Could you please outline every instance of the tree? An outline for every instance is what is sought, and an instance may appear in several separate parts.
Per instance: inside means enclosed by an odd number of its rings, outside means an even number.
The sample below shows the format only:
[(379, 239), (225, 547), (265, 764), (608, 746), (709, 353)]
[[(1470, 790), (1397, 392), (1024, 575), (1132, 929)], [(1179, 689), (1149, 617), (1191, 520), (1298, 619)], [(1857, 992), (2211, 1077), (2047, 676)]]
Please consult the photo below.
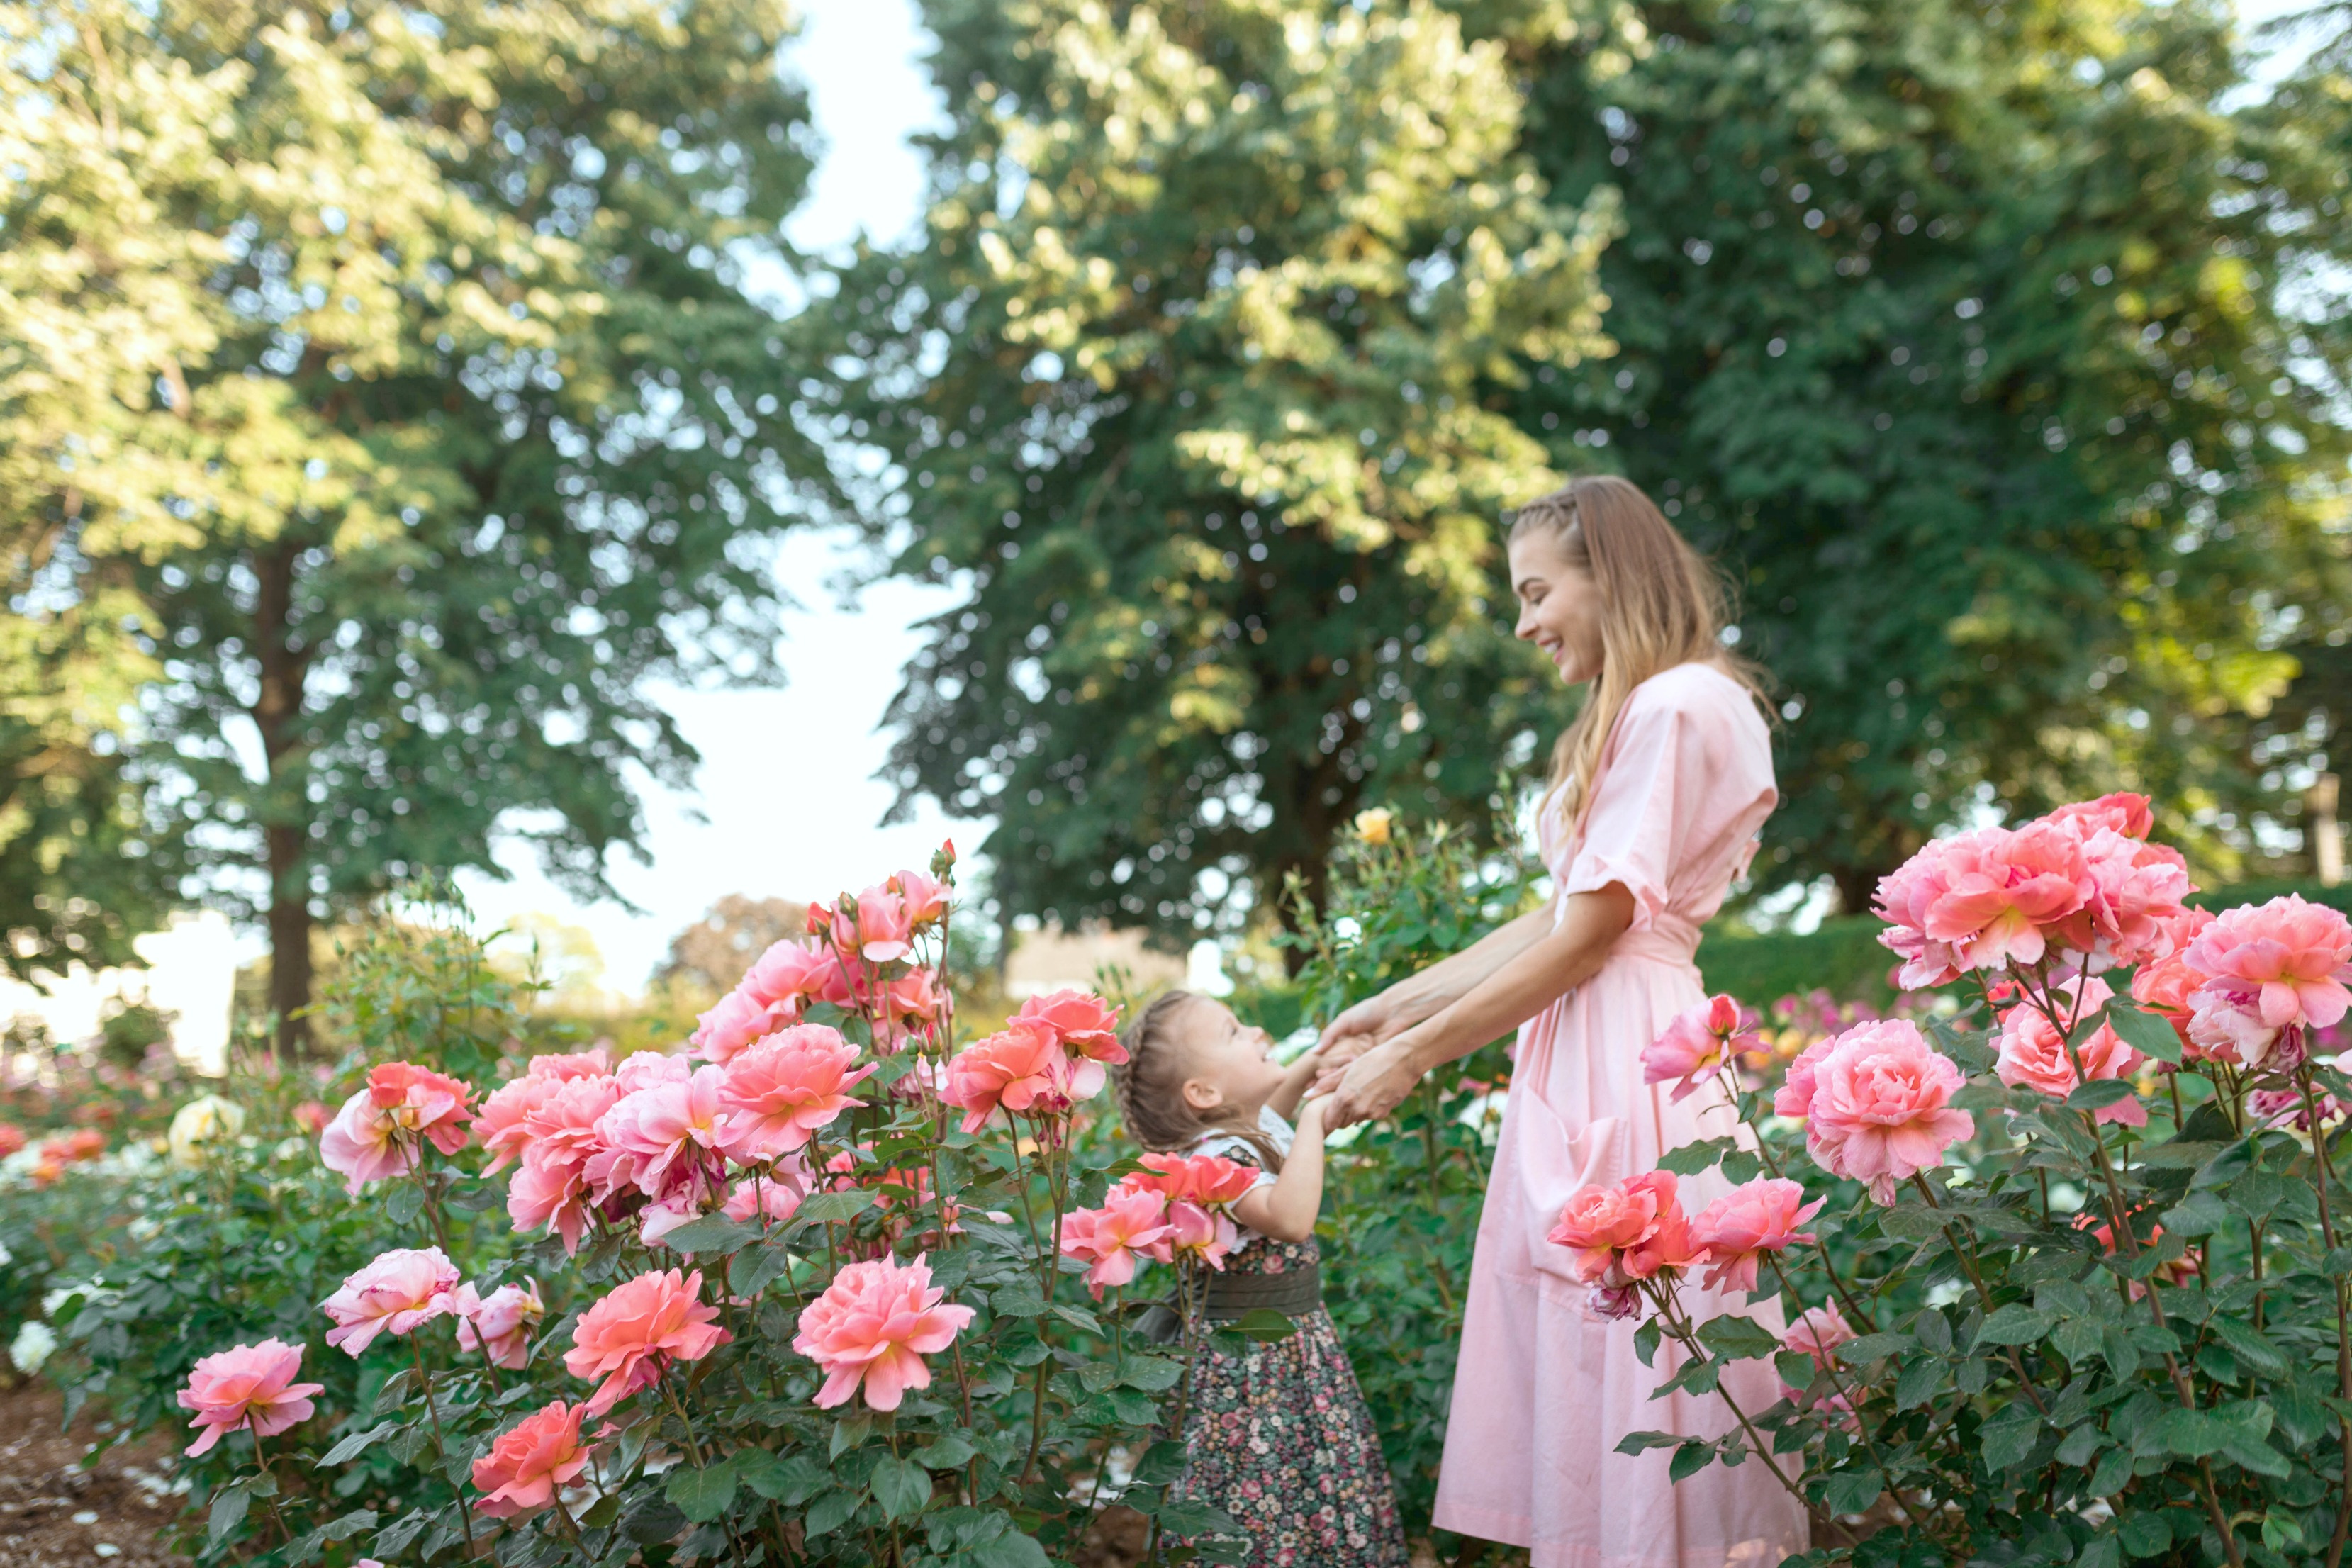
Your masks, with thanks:
[(2250, 94), (2225, 6), (1964, 0), (1825, 6), (1792, 0), (1625, 6), (1580, 28), (1559, 5), (1479, 6), (1473, 14), (1511, 44), (1531, 83), (1523, 143), (1562, 200), (1622, 191), (1627, 233), (1601, 264), (1618, 357), (1571, 374), (1537, 374), (1516, 412), (1563, 464), (1613, 464), (1645, 487), (1740, 575), (1744, 644), (1780, 678), (1782, 804), (1758, 868), (1770, 882), (1832, 881), (1849, 910), (1935, 828), (1990, 810), (2030, 813), (2110, 780), (2151, 791), (2175, 839), (2223, 876), (2275, 833), (2298, 785), (2255, 748), (2265, 726), (2312, 750), (2325, 736), (2268, 717), (2316, 653), (2339, 669), (2352, 587), (2344, 548), (2347, 190), (2342, 97), (2301, 78), (2274, 103)]
[(769, 313), (747, 293), (747, 268), (788, 260), (775, 232), (805, 185), (804, 104), (775, 63), (788, 25), (782, 0), (277, 5), (226, 0), (0, 5), (9, 182), (0, 199), (16, 334), (0, 353), (0, 510), (10, 531), (11, 591), (57, 642), (92, 645), (94, 667), (147, 679), (121, 749), (155, 824), (185, 823), (189, 856), (237, 906), (269, 923), (273, 1005), (289, 1045), (302, 1038), (311, 924), (418, 870), (488, 865), (493, 827), (516, 821), (570, 887), (606, 894), (605, 857), (638, 840), (637, 777), (682, 783), (695, 755), (644, 689), (651, 679), (773, 678), (769, 541), (820, 465), (795, 429), (795, 382)]
[(1497, 409), (1531, 364), (1567, 369), (1604, 348), (1591, 269), (1614, 218), (1605, 193), (1564, 210), (1547, 204), (1517, 141), (1517, 97), (1499, 47), (1466, 45), (1443, 9), (1391, 0), (1317, 14), (1255, 0), (1105, 7), (1071, 0), (927, 5), (953, 127), (936, 143), (925, 243), (906, 256), (864, 253), (807, 325), (842, 376), (831, 428), (879, 452), (868, 514), (904, 573), (970, 583), (966, 602), (935, 620), (891, 712), (901, 731), (889, 769), (902, 792), (998, 820), (985, 846), (1003, 914), (1143, 925), (1179, 942), (1264, 903), (1291, 872), (1319, 890), (1328, 847), (1359, 805), (1385, 801), (1483, 817), (1496, 792), (1498, 758), (1548, 677), (1509, 642), (1495, 596), (1501, 510), (1553, 484), (1539, 448)]
[(718, 995), (731, 989), (754, 962), (775, 942), (805, 934), (808, 908), (804, 903), (779, 898), (754, 899), (741, 894), (730, 894), (719, 899), (702, 917), (673, 937), (667, 958), (656, 973), (656, 980), (685, 979)]

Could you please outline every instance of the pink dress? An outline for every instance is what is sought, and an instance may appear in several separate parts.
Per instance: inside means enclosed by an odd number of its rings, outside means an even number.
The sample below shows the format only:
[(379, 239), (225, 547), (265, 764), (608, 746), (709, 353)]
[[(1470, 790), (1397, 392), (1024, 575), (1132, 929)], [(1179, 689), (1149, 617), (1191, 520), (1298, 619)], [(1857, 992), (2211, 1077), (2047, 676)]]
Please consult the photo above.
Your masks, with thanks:
[[(1597, 974), (1521, 1026), (1512, 1082), (1477, 1238), (1434, 1518), (1443, 1529), (1531, 1549), (1534, 1568), (1695, 1568), (1774, 1563), (1808, 1544), (1805, 1513), (1754, 1458), (1671, 1483), (1666, 1447), (1630, 1457), (1614, 1451), (1626, 1433), (1649, 1429), (1712, 1437), (1737, 1425), (1718, 1395), (1649, 1397), (1677, 1363), (1669, 1346), (1645, 1369), (1634, 1351), (1635, 1321), (1611, 1321), (1591, 1311), (1568, 1251), (1545, 1239), (1565, 1200), (1580, 1187), (1649, 1171), (1667, 1150), (1729, 1131), (1737, 1120), (1718, 1090), (1670, 1104), (1667, 1085), (1646, 1087), (1638, 1054), (1675, 1015), (1705, 1000), (1694, 957), (1702, 923), (1716, 913), (1776, 800), (1767, 728), (1744, 688), (1711, 666), (1685, 663), (1643, 682), (1630, 695), (1603, 752), (1582, 834), (1569, 843), (1556, 810), (1547, 810), (1542, 845), (1562, 896), (1622, 883), (1634, 898), (1634, 918)], [(1768, 1362), (1743, 1361), (1727, 1372), (1726, 1387), (1753, 1415), (1777, 1401), (1777, 1379)], [(1743, 1297), (1701, 1291), (1696, 1269), (1685, 1278), (1684, 1303), (1696, 1320), (1746, 1308)], [(1681, 1179), (1692, 1214), (1726, 1190), (1720, 1175)], [(1760, 1303), (1751, 1313), (1778, 1333), (1779, 1310)]]

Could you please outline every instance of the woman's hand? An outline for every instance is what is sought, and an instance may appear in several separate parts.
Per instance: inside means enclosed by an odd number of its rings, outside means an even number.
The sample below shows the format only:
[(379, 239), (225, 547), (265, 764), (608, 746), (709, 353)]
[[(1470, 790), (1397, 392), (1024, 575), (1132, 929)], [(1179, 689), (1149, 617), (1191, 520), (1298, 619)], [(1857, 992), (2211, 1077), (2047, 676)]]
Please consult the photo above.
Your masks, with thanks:
[(1408, 1036), (1401, 1034), (1364, 1052), (1348, 1066), (1330, 1099), (1323, 1121), (1329, 1131), (1386, 1116), (1412, 1092), (1423, 1074), (1415, 1062)]
[(1327, 1061), (1346, 1061), (1370, 1046), (1382, 1043), (1416, 1021), (1407, 1016), (1396, 997), (1396, 987), (1391, 987), (1346, 1009), (1331, 1020), (1320, 1033), (1318, 1048)]

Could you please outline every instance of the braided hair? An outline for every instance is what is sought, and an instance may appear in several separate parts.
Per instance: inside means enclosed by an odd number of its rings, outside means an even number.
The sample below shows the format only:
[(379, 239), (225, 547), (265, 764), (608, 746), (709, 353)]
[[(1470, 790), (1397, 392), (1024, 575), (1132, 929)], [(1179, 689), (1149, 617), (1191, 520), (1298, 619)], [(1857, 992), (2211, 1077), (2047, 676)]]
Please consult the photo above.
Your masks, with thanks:
[(1231, 1110), (1206, 1118), (1186, 1100), (1182, 1088), (1191, 1064), (1174, 1036), (1173, 1020), (1179, 1008), (1201, 997), (1187, 990), (1172, 989), (1160, 994), (1135, 1015), (1122, 1036), (1128, 1060), (1110, 1069), (1123, 1122), (1131, 1137), (1150, 1152), (1185, 1152), (1208, 1133), (1228, 1133), (1243, 1140), (1257, 1152), (1265, 1168), (1278, 1173), (1283, 1164), (1279, 1151), (1261, 1129)]

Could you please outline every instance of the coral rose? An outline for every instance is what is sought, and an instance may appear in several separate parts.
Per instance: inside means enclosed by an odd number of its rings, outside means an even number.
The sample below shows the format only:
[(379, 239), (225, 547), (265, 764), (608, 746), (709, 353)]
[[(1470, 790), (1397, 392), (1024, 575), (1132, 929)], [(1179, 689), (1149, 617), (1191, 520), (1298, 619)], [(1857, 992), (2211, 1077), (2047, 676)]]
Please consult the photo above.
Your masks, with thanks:
[(527, 1365), (530, 1337), (546, 1315), (535, 1281), (502, 1285), (483, 1298), (471, 1283), (461, 1284), (452, 1294), (452, 1310), (458, 1319), (457, 1340), (462, 1348), (479, 1351), (493, 1365), (518, 1370)]
[(1746, 1028), (1739, 1004), (1727, 994), (1718, 994), (1673, 1018), (1662, 1034), (1641, 1052), (1645, 1083), (1678, 1082), (1670, 1099), (1677, 1103), (1700, 1089), (1734, 1054), (1754, 1047), (1758, 1037)]
[(1240, 1233), (1234, 1222), (1223, 1210), (1213, 1210), (1192, 1201), (1172, 1201), (1168, 1205), (1169, 1247), (1176, 1257), (1187, 1257), (1208, 1267), (1222, 1270), (1227, 1256), (1240, 1245)]
[(530, 1112), (523, 1123), (522, 1163), (509, 1185), (508, 1212), (519, 1234), (551, 1226), (563, 1239), (568, 1254), (575, 1253), (587, 1221), (590, 1194), (585, 1166), (603, 1149), (594, 1131), (604, 1116), (623, 1096), (620, 1079), (610, 1076), (566, 1079)]
[(473, 1119), (470, 1086), (445, 1074), (405, 1062), (394, 1062), (373, 1068), (367, 1078), (367, 1090), (373, 1104), (401, 1133), (430, 1141), (443, 1154), (454, 1154), (466, 1145), (465, 1125)]
[[(2058, 1027), (2034, 1005), (2025, 1004), (2010, 1009), (2000, 1019), (1996, 1075), (2002, 1083), (2012, 1088), (2027, 1088), (2063, 1101), (2080, 1084), (2074, 1059)], [(2074, 1047), (2084, 1071), (2092, 1081), (2130, 1078), (2146, 1060), (2104, 1022)], [(2104, 1006), (2113, 994), (2110, 986), (2096, 977), (2084, 977), (2070, 986), (2055, 987), (2053, 996), (2074, 1016), (2086, 1018)], [(2098, 1109), (2095, 1121), (2144, 1128), (2148, 1121), (2146, 1109), (2135, 1095)]]
[(1988, 828), (1930, 843), (1880, 884), (1874, 909), (1891, 928), (1880, 937), (1884, 944), (1905, 958), (1899, 984), (1911, 988), (1944, 984), (1962, 973), (2042, 961), (2047, 947), (2046, 930), (2081, 910), (2093, 890), (2079, 841), (2067, 826), (2037, 822), (2020, 829)]
[(1785, 1351), (1806, 1354), (1824, 1368), (1832, 1363), (1832, 1353), (1836, 1348), (1858, 1337), (1854, 1330), (1843, 1317), (1835, 1300), (1801, 1313), (1782, 1336), (1781, 1343)]
[(1612, 1187), (1588, 1185), (1570, 1196), (1547, 1239), (1576, 1252), (1578, 1275), (1585, 1283), (1616, 1287), (1689, 1264), (1696, 1256), (1687, 1217), (1680, 1206), (1675, 1175), (1662, 1170), (1630, 1177)]
[(1708, 1289), (1756, 1291), (1759, 1257), (1765, 1252), (1779, 1253), (1793, 1243), (1811, 1244), (1817, 1237), (1797, 1228), (1817, 1213), (1826, 1200), (1817, 1199), (1807, 1205), (1803, 1188), (1795, 1181), (1757, 1177), (1715, 1201), (1691, 1221), (1692, 1241), (1703, 1250), (1709, 1270), (1702, 1281)]
[(2189, 965), (2185, 952), (2197, 935), (2210, 924), (2215, 916), (2209, 910), (2189, 907), (2168, 923), (2166, 955), (2144, 963), (2134, 972), (2130, 995), (2137, 1005), (2168, 1019), (2183, 1044), (2184, 1055), (2194, 1060), (2202, 1057), (2201, 1047), (2194, 1047), (2189, 1037), (2189, 1022), (2193, 1009), (2192, 995), (2208, 978)]
[(914, 921), (905, 900), (888, 887), (873, 887), (864, 889), (856, 898), (856, 952), (868, 963), (884, 963), (911, 957)]
[(963, 1131), (976, 1132), (1000, 1105), (1008, 1112), (1039, 1117), (1066, 1115), (1076, 1102), (1094, 1097), (1103, 1088), (1104, 1071), (1100, 1062), (1083, 1058), (1073, 1058), (1062, 1047), (1057, 1032), (1043, 1019), (1015, 1016), (1002, 1030), (970, 1046), (950, 1060), (941, 1100), (964, 1110)]
[(488, 1452), (472, 1465), (472, 1484), (485, 1495), (473, 1505), (478, 1512), (493, 1517), (526, 1515), (550, 1506), (562, 1488), (576, 1480), (588, 1468), (593, 1449), (580, 1441), (583, 1418), (594, 1413), (586, 1405), (570, 1405), (557, 1399), (497, 1437)]
[(1106, 1288), (1129, 1284), (1142, 1260), (1168, 1261), (1171, 1258), (1167, 1200), (1157, 1193), (1113, 1188), (1099, 1208), (1074, 1210), (1062, 1217), (1060, 1253), (1089, 1263), (1085, 1280), (1097, 1300)]
[(759, 1038), (797, 1021), (801, 1011), (795, 1002), (768, 1005), (739, 986), (698, 1016), (697, 1027), (689, 1038), (690, 1050), (711, 1063), (724, 1065)]
[(1832, 1173), (1866, 1182), (1875, 1202), (1892, 1205), (1895, 1184), (1940, 1163), (1948, 1146), (1975, 1133), (1973, 1117), (1948, 1105), (1963, 1080), (1956, 1065), (1932, 1049), (1915, 1025), (1906, 1020), (1879, 1020), (1863, 1024), (1841, 1036), (1816, 1065), (1808, 1117), (1808, 1149), (1814, 1160)]
[(654, 1383), (671, 1363), (698, 1361), (732, 1339), (728, 1331), (716, 1325), (719, 1310), (698, 1299), (703, 1278), (699, 1271), (683, 1278), (674, 1269), (642, 1274), (620, 1286), (591, 1306), (572, 1330), (572, 1347), (563, 1357), (567, 1370), (576, 1378), (603, 1381), (583, 1408), (588, 1415), (603, 1415), (618, 1401)]
[(1127, 1062), (1128, 1054), (1118, 1039), (1118, 1010), (1097, 995), (1072, 988), (1034, 995), (1024, 1002), (1017, 1016), (1038, 1019), (1050, 1026), (1070, 1054), (1114, 1065)]
[(901, 870), (887, 881), (886, 889), (899, 898), (906, 918), (913, 929), (925, 929), (943, 920), (948, 913), (950, 903), (949, 890), (943, 883), (928, 874), (912, 870)]
[(742, 1164), (767, 1162), (805, 1147), (813, 1134), (850, 1110), (867, 1103), (847, 1093), (877, 1069), (873, 1067), (855, 1068), (858, 1052), (835, 1029), (805, 1024), (763, 1038), (739, 1055), (725, 1067), (718, 1093), (720, 1105), (728, 1111), (723, 1145), (728, 1155)]
[(362, 1088), (352, 1095), (320, 1133), (320, 1151), (323, 1165), (346, 1177), (347, 1191), (355, 1196), (373, 1182), (396, 1177), (415, 1168), (420, 1157), (415, 1142), (400, 1139), (395, 1123), (376, 1106), (368, 1089)]
[(1200, 1154), (1189, 1156), (1168, 1152), (1147, 1152), (1139, 1162), (1145, 1168), (1124, 1176), (1121, 1187), (1156, 1192), (1174, 1202), (1188, 1202), (1209, 1206), (1232, 1203), (1251, 1190), (1265, 1173), (1219, 1155)]
[(2116, 792), (2089, 802), (2080, 802), (2063, 805), (2045, 815), (2042, 821), (2074, 831), (2086, 839), (2103, 828), (2130, 839), (2145, 840), (2153, 828), (2152, 802), (2147, 795)]
[(526, 1073), (528, 1077), (565, 1081), (607, 1076), (612, 1070), (606, 1052), (600, 1047), (580, 1053), (546, 1053), (532, 1057), (527, 1064)]
[(420, 1249), (389, 1249), (352, 1274), (320, 1307), (337, 1326), (326, 1334), (327, 1342), (357, 1358), (380, 1332), (401, 1337), (429, 1320), (456, 1311), (455, 1291), (461, 1274), (437, 1246)]
[(483, 1170), (484, 1176), (493, 1175), (520, 1160), (530, 1143), (529, 1118), (562, 1087), (563, 1079), (528, 1074), (502, 1085), (485, 1099), (473, 1122), (473, 1135), (492, 1158)]
[(2092, 967), (2138, 963), (2170, 953), (2172, 924), (2183, 911), (2183, 900), (2194, 889), (2181, 854), (2168, 847), (2148, 844), (2103, 826), (2081, 841), (2089, 889), (2083, 909), (2051, 929), (2051, 933), (2064, 948), (2084, 956)]
[(862, 1386), (865, 1402), (876, 1411), (895, 1411), (907, 1389), (928, 1387), (931, 1377), (924, 1356), (946, 1349), (975, 1314), (970, 1307), (943, 1303), (944, 1291), (932, 1287), (927, 1261), (919, 1256), (910, 1264), (901, 1266), (888, 1258), (845, 1265), (827, 1289), (802, 1313), (793, 1348), (815, 1362), (826, 1377), (814, 1403), (822, 1409), (840, 1405)]
[(20, 1152), (27, 1145), (27, 1135), (22, 1127), (15, 1123), (0, 1122), (0, 1158), (5, 1158)]
[(723, 1177), (723, 1152), (730, 1120), (724, 1109), (725, 1068), (706, 1066), (662, 1078), (624, 1096), (597, 1121), (594, 1134), (601, 1148), (586, 1163), (585, 1173), (603, 1203), (631, 1188), (655, 1202), (698, 1201), (710, 1194)]
[(203, 1455), (231, 1431), (249, 1430), (258, 1437), (280, 1433), (314, 1414), (311, 1395), (321, 1392), (324, 1385), (292, 1382), (299, 1369), (304, 1348), (271, 1338), (252, 1345), (240, 1345), (198, 1359), (176, 1399), (181, 1407), (195, 1413), (190, 1426), (199, 1429), (199, 1437), (184, 1451), (190, 1457)]
[(1836, 1045), (1836, 1038), (1832, 1037), (1817, 1041), (1801, 1051), (1787, 1067), (1781, 1085), (1776, 1089), (1773, 1101), (1774, 1113), (1784, 1118), (1802, 1120), (1808, 1117), (1815, 1086), (1814, 1074), (1819, 1064)]

